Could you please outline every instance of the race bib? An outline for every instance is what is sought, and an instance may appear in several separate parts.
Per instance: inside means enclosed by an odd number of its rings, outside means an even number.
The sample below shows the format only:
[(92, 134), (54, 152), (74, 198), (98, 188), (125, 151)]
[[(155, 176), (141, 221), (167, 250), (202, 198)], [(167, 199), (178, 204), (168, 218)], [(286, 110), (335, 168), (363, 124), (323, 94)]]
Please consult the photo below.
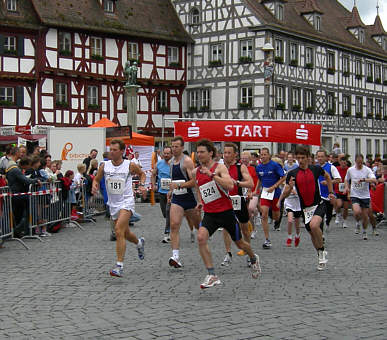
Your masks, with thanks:
[(270, 194), (267, 190), (269, 188), (264, 188), (262, 189), (261, 198), (268, 200), (273, 200), (275, 191), (274, 189)]
[(358, 190), (360, 190), (365, 189), (365, 188), (367, 184), (368, 183), (364, 182), (352, 181), (351, 185), (353, 189)]
[(303, 209), (303, 211), (305, 219), (305, 225), (309, 223), (314, 215), (315, 211), (318, 206), (319, 205), (314, 205), (316, 206), (313, 206)]
[(108, 193), (115, 195), (119, 195), (123, 194), (125, 185), (125, 183), (124, 179), (116, 178), (110, 178), (108, 179), (107, 180), (107, 185)]
[(241, 209), (241, 196), (237, 195), (232, 195), (234, 196), (230, 196), (231, 200), (232, 200), (233, 210), (240, 211)]
[(161, 178), (160, 183), (160, 185), (161, 189), (165, 190), (169, 190), (169, 186), (171, 182), (171, 179), (169, 178)]
[(344, 192), (345, 188), (345, 183), (339, 183), (339, 186), (338, 187), (340, 192)]
[(209, 182), (200, 186), (199, 188), (202, 199), (205, 204), (212, 202), (222, 197), (215, 182), (213, 180)]
[[(182, 188), (180, 189), (174, 189), (173, 192), (174, 195), (182, 195), (187, 193), (187, 188)], [(185, 183), (185, 180), (176, 180), (172, 181), (172, 183), (181, 184)]]

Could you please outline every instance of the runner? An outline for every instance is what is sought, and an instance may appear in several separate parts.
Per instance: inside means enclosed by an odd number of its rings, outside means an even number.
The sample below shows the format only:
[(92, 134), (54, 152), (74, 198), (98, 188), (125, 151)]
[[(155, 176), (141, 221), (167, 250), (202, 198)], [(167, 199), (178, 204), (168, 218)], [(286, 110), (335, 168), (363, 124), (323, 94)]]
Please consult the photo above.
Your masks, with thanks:
[[(339, 225), (341, 222), (343, 228), (348, 228), (346, 221), (348, 214), (348, 210), (350, 202), (349, 201), (348, 193), (345, 189), (345, 184), (344, 182), (346, 174), (348, 170), (347, 159), (342, 153), (339, 157), (339, 164), (337, 168), (341, 178), (341, 182), (334, 185), (334, 187), (337, 199), (336, 200), (336, 213), (335, 224)], [(343, 212), (341, 215), (341, 210), (343, 207)]]
[(355, 165), (348, 169), (345, 179), (345, 190), (350, 193), (350, 195), (354, 216), (356, 220), (356, 231), (357, 235), (360, 231), (360, 221), (362, 221), (363, 229), (362, 235), (364, 240), (368, 239), (367, 233), (368, 219), (368, 215), (370, 204), (370, 194), (369, 189), (370, 183), (377, 183), (376, 178), (371, 169), (363, 165), (364, 158), (362, 154), (357, 154), (355, 157)]
[(140, 178), (140, 188), (143, 192), (145, 189), (144, 184), (146, 177), (145, 173), (135, 164), (123, 159), (123, 154), (126, 147), (123, 141), (115, 139), (111, 141), (110, 150), (111, 160), (106, 161), (101, 163), (98, 172), (93, 181), (92, 193), (96, 194), (99, 189), (101, 178), (105, 177), (108, 199), (108, 203), (111, 217), (115, 223), (116, 245), (117, 261), (116, 265), (110, 272), (111, 276), (121, 277), (123, 273), (123, 264), (126, 248), (126, 240), (136, 245), (140, 260), (144, 260), (144, 248), (145, 240), (142, 236), (139, 240), (134, 233), (132, 233), (129, 227), (129, 221), (134, 211), (135, 203), (132, 188), (132, 178), (131, 173), (137, 174)]
[[(251, 189), (253, 186), (253, 181), (245, 165), (243, 164), (237, 163), (237, 146), (233, 143), (226, 143), (224, 146), (224, 151), (223, 155), (224, 159), (224, 164), (228, 170), (229, 174), (232, 179), (234, 184), (233, 188), (229, 190), (229, 194), (232, 200), (233, 208), (241, 229), (243, 235), (244, 241), (250, 244), (250, 233), (248, 229), (249, 215), (246, 201), (243, 195), (242, 188)], [(226, 252), (224, 260), (221, 264), (223, 266), (228, 266), (231, 262), (232, 255), (231, 250), (231, 239), (230, 235), (226, 229), (223, 229), (223, 235)], [(247, 255), (242, 249), (237, 255), (241, 256)], [(250, 265), (249, 258), (247, 258), (248, 267)]]
[(234, 189), (234, 183), (226, 167), (222, 164), (216, 163), (213, 159), (216, 155), (216, 150), (212, 142), (206, 139), (203, 139), (197, 142), (197, 154), (200, 166), (193, 171), (193, 177), (200, 192), (201, 200), (197, 207), (199, 209), (203, 208), (204, 212), (204, 216), (197, 236), (200, 254), (209, 273), (200, 287), (203, 289), (212, 287), (221, 283), (219, 279), (215, 274), (211, 253), (208, 246), (208, 238), (220, 227), (226, 229), (237, 246), (245, 251), (250, 258), (252, 277), (257, 278), (261, 272), (258, 255), (254, 254), (249, 244), (242, 239), (238, 221), (236, 220), (231, 199), (226, 191)]
[[(339, 183), (341, 180), (340, 174), (335, 166), (328, 162), (328, 155), (326, 151), (322, 149), (317, 151), (316, 156), (318, 163), (330, 176), (333, 184)], [(329, 196), (329, 192), (326, 181), (323, 175), (319, 177), (320, 189), (321, 196), (324, 201), (326, 208), (326, 229), (328, 232), (330, 223), (332, 216), (333, 208), (335, 204), (335, 200), (330, 200), (328, 196)]]
[(270, 249), (272, 246), (269, 236), (268, 214), (271, 207), (272, 211), (272, 216), (275, 223), (275, 228), (279, 228), (278, 222), (280, 218), (280, 208), (276, 204), (281, 194), (281, 190), (279, 187), (285, 180), (285, 175), (281, 165), (271, 160), (270, 152), (268, 148), (262, 148), (261, 153), (261, 163), (256, 167), (256, 171), (258, 178), (257, 189), (262, 182), (262, 187), (260, 203), (262, 216), (261, 217), (263, 229), (265, 236), (265, 241), (263, 244), (263, 249)]
[[(168, 243), (170, 240), (169, 233), (170, 235), (170, 204), (167, 197), (171, 180), (170, 175), (170, 161), (172, 157), (172, 152), (171, 147), (167, 146), (163, 148), (163, 158), (158, 161), (155, 168), (153, 169), (151, 181), (152, 181), (152, 188), (154, 192), (158, 192), (161, 211), (166, 221), (164, 232), (164, 237), (162, 241), (164, 243)], [(155, 182), (157, 177), (157, 183)]]
[(304, 221), (306, 230), (310, 233), (312, 242), (318, 254), (318, 270), (325, 270), (327, 261), (326, 257), (327, 253), (324, 247), (322, 233), (320, 225), (323, 223), (323, 219), (325, 215), (325, 206), (320, 195), (319, 184), (319, 176), (324, 176), (328, 187), (330, 199), (334, 199), (333, 188), (332, 181), (328, 173), (319, 166), (313, 165), (309, 165), (309, 151), (307, 147), (303, 146), (298, 146), (295, 152), (299, 167), (290, 171), (287, 175), (285, 188), (276, 206), (279, 207), (282, 200), (290, 195), (295, 185), (299, 197), (301, 209), (303, 210)]
[(200, 215), (199, 211), (195, 209), (197, 203), (192, 190), (195, 185), (195, 182), (192, 178), (192, 173), (194, 166), (192, 159), (183, 153), (184, 145), (184, 141), (181, 136), (177, 136), (172, 139), (172, 151), (173, 157), (171, 161), (171, 177), (172, 181), (170, 185), (170, 190), (168, 195), (171, 200), (170, 217), (170, 223), (171, 231), (170, 236), (171, 240), (172, 256), (169, 260), (169, 265), (176, 268), (182, 267), (179, 257), (179, 232), (182, 221), (185, 215), (195, 227), (197, 230), (200, 222)]

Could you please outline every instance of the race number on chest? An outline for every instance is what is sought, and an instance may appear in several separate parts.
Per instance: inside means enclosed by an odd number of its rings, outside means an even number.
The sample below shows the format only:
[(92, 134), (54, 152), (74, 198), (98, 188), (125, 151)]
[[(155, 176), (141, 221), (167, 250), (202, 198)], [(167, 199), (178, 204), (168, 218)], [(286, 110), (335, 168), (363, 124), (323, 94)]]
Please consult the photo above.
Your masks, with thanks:
[(221, 195), (215, 181), (211, 181), (205, 184), (204, 184), (199, 187), (200, 192), (203, 202), (207, 204), (208, 203), (212, 202), (217, 199), (221, 198)]
[(107, 188), (109, 193), (112, 194), (123, 194), (125, 185), (125, 181), (123, 179), (117, 178), (109, 178), (107, 181)]

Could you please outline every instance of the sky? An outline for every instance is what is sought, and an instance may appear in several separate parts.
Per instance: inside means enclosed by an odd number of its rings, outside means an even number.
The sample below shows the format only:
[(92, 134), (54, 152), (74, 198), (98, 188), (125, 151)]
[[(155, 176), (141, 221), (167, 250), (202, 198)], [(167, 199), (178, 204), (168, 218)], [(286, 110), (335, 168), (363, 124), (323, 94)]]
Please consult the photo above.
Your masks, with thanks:
[[(356, 4), (360, 14), (361, 19), (365, 24), (369, 25), (373, 24), (376, 16), (376, 10), (377, 0), (356, 0)], [(387, 29), (387, 0), (379, 0), (379, 15), (381, 19), (384, 28)], [(353, 7), (354, 0), (339, 0), (345, 7), (351, 11)]]

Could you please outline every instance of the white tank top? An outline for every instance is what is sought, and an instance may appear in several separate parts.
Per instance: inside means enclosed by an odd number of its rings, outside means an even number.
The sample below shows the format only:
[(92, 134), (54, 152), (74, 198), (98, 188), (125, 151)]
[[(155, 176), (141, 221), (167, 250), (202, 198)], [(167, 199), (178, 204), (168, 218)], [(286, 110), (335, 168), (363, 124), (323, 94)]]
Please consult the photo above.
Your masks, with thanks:
[(106, 189), (108, 194), (108, 206), (119, 206), (127, 200), (133, 198), (132, 183), (132, 177), (130, 174), (130, 160), (125, 160), (118, 166), (113, 165), (112, 161), (110, 160), (104, 162), (104, 172)]

